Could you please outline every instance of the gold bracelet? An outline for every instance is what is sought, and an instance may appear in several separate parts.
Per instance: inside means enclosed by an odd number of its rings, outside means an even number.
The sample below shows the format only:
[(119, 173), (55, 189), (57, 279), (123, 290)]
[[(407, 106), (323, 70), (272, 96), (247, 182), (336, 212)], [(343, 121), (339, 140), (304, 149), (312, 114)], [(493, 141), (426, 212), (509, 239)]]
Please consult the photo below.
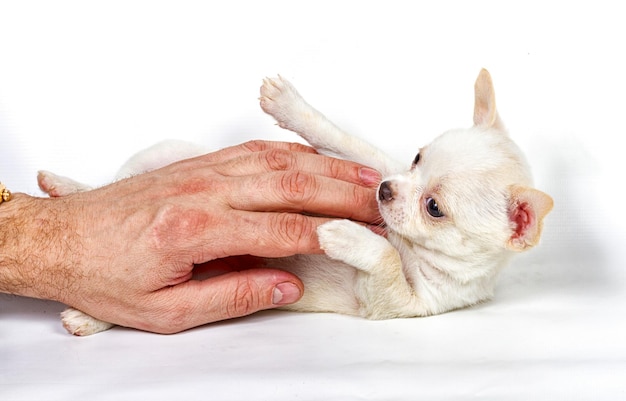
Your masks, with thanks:
[(0, 182), (0, 204), (4, 202), (7, 202), (11, 200), (11, 192), (7, 189), (5, 185)]

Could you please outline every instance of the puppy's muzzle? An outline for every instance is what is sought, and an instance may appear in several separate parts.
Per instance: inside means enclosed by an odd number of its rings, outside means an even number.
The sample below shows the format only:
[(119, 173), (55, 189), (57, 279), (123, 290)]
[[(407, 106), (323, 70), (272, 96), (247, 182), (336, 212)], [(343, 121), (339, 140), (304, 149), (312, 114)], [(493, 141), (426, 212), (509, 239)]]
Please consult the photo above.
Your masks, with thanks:
[(394, 198), (393, 189), (392, 191), (391, 185), (389, 181), (384, 181), (380, 184), (378, 192), (378, 197), (381, 202), (389, 202), (393, 200)]

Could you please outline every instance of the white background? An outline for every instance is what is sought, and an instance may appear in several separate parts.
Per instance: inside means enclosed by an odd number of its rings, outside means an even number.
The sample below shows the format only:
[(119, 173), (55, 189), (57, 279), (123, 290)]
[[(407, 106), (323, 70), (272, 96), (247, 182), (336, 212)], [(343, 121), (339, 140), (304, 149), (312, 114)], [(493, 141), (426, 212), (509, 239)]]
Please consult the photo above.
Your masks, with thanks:
[(556, 200), (540, 247), (517, 258), (502, 275), (494, 301), (484, 305), (431, 318), (373, 322), (341, 316), (266, 312), (247, 318), (203, 327), (173, 336), (160, 336), (120, 328), (85, 339), (68, 336), (57, 321), (62, 304), (0, 295), (0, 400), (137, 399), (340, 399), (618, 399), (626, 396), (626, 278), (624, 262), (623, 149), (626, 82), (625, 14), (618, 2), (386, 1), (203, 1), (110, 1), (102, 2), (76, 1), (0, 1), (0, 180), (12, 190), (38, 195), (36, 171), (43, 168), (95, 185), (107, 184), (117, 169), (133, 153), (165, 138), (187, 139), (216, 149), (251, 139), (297, 140), (294, 134), (280, 130), (258, 107), (258, 89), (263, 77), (280, 74), (294, 83), (304, 97), (343, 129), (364, 137), (410, 164), (416, 150), (444, 130), (471, 125), (474, 80), (483, 66), (492, 72), (501, 117), (526, 153), (535, 174), (537, 186)]

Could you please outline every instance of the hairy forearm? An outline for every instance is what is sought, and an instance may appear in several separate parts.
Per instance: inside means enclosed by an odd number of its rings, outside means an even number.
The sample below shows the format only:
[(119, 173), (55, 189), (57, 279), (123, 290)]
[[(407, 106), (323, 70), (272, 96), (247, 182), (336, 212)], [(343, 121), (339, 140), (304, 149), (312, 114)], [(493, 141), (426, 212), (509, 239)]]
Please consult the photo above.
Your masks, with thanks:
[(58, 200), (31, 197), (23, 194), (16, 194), (10, 202), (3, 203), (0, 208), (0, 292), (33, 297), (60, 300), (67, 291), (71, 291), (72, 272), (71, 263), (67, 256), (69, 251), (65, 235), (70, 234), (67, 221), (59, 216), (61, 206)]

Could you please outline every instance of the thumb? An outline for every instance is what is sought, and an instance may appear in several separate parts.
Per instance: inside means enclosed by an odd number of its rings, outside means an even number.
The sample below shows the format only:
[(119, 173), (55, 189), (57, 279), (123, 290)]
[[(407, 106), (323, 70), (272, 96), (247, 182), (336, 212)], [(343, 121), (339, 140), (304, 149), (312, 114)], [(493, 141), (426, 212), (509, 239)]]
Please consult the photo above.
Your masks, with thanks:
[(217, 290), (218, 302), (214, 305), (215, 321), (245, 316), (258, 311), (287, 305), (296, 302), (301, 298), (303, 291), (303, 284), (297, 277), (290, 273), (279, 270), (267, 269), (252, 269), (225, 274), (215, 278), (221, 278), (221, 282), (211, 283), (211, 288), (207, 290), (210, 294)]
[(170, 288), (175, 293), (175, 302), (170, 306), (176, 309), (179, 304), (185, 312), (181, 314), (174, 312), (177, 317), (174, 321), (162, 323), (169, 326), (168, 332), (176, 332), (209, 323), (248, 315), (258, 311), (287, 305), (298, 301), (302, 296), (304, 289), (302, 282), (294, 275), (285, 271), (269, 269), (251, 269), (227, 273), (201, 281), (189, 281)]

